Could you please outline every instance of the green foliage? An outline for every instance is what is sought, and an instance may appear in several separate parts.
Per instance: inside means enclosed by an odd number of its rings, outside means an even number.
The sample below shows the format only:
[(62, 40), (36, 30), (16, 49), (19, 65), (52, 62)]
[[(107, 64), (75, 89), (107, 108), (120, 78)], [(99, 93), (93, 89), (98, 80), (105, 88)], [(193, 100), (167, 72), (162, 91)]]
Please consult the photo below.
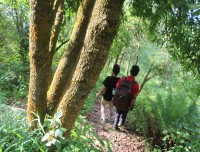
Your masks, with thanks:
[(97, 140), (102, 148), (106, 146), (105, 143), (107, 144), (108, 150), (110, 147), (109, 142), (105, 140), (105, 141), (99, 138), (97, 134), (92, 131), (92, 126), (88, 125), (82, 125), (87, 123), (84, 117), (80, 115), (76, 122), (74, 129), (71, 130), (71, 133), (69, 139), (67, 139), (64, 137), (64, 133), (68, 130), (64, 128), (63, 129), (60, 119), (62, 115), (63, 114), (59, 112), (54, 115), (53, 119), (46, 119), (44, 125), (45, 123), (45, 128), (47, 128), (48, 132), (43, 136), (42, 141), (45, 142), (47, 147), (52, 148), (53, 145), (56, 150), (54, 150), (59, 152), (61, 151), (65, 152), (70, 151), (78, 152), (85, 151), (99, 151), (99, 148), (93, 147), (94, 140)]
[(0, 119), (1, 123), (0, 124), (0, 151), (8, 152), (13, 151), (24, 151), (29, 152), (34, 151), (38, 151), (39, 148), (44, 149), (44, 145), (41, 145), (41, 143), (39, 141), (42, 135), (42, 133), (39, 129), (33, 130), (35, 131), (30, 132), (27, 126), (28, 126), (26, 120), (25, 111), (22, 111), (9, 108), (8, 107), (4, 105), (0, 105), (1, 110)]
[(65, 6), (64, 4), (65, 8), (64, 7), (65, 11), (65, 14), (67, 18), (68, 19), (69, 19), (74, 16), (77, 12), (78, 9), (81, 2), (81, 0), (71, 1), (73, 0), (65, 0)]
[[(99, 138), (97, 134), (92, 131), (92, 126), (88, 125), (87, 126), (87, 122), (83, 116), (79, 116), (75, 124), (74, 128), (71, 132), (70, 136), (67, 140), (64, 136), (64, 134), (67, 129), (63, 128), (60, 119), (63, 113), (56, 113), (53, 118), (49, 118), (45, 119), (44, 126), (40, 124), (39, 119), (36, 120), (39, 124), (38, 128), (32, 131), (28, 127), (25, 115), (25, 111), (10, 108), (4, 105), (0, 105), (0, 107), (2, 110), (0, 117), (0, 151), (8, 152), (13, 151), (24, 151), (28, 152), (36, 151), (47, 152), (53, 144), (55, 147), (55, 151), (59, 152), (63, 151), (64, 152), (72, 151), (77, 152), (81, 151), (89, 152), (94, 151), (92, 152), (97, 152), (101, 149), (110, 149), (110, 144), (108, 140)], [(93, 145), (94, 141), (98, 141), (100, 149)]]
[[(27, 67), (22, 67), (21, 63), (17, 58), (17, 56), (9, 56), (5, 55), (8, 57), (2, 59), (3, 61), (0, 65), (1, 70), (0, 73), (0, 90), (4, 92), (5, 92), (6, 97), (11, 97), (11, 96), (17, 99), (21, 98), (26, 96), (28, 90), (28, 86), (29, 68), (27, 64)], [(3, 54), (2, 51), (0, 54)]]
[(183, 65), (186, 69), (194, 72), (195, 73), (200, 73), (200, 66), (199, 61), (200, 57), (198, 40), (200, 36), (199, 28), (200, 20), (198, 15), (199, 8), (198, 1), (192, 1), (188, 0), (184, 1), (180, 0), (174, 1), (165, 1), (155, 0), (157, 1), (149, 0), (145, 1), (133, 0), (130, 5), (132, 6), (131, 8), (132, 14), (143, 18), (146, 23), (146, 27), (149, 31), (149, 35), (152, 40), (166, 46), (171, 55)]
[(5, 92), (6, 97), (14, 96), (14, 98), (20, 98), (26, 96), (28, 88), (29, 73), (28, 52), (28, 13), (27, 15), (28, 9), (28, 5), (26, 2), (20, 1), (20, 4), (16, 1), (11, 1), (7, 0), (0, 4), (0, 12), (1, 16), (0, 23), (0, 60), (0, 91)]
[(0, 33), (3, 33), (2, 40), (2, 45), (0, 48), (1, 49), (5, 51), (7, 50), (6, 47), (8, 46), (12, 48), (12, 52), (17, 52), (20, 58), (20, 59), (23, 64), (27, 64), (28, 62), (28, 41), (29, 43), (28, 32), (29, 27), (28, 20), (28, 6), (27, 2), (19, 1), (13, 1), (7, 0), (3, 2), (5, 3), (1, 3), (0, 6), (2, 13), (0, 12), (2, 15), (3, 16), (0, 22)]
[[(182, 151), (184, 149), (189, 152), (190, 148), (194, 150), (199, 148), (200, 144), (197, 142), (200, 134), (199, 130), (200, 130), (199, 118), (200, 112), (198, 108), (199, 104), (198, 101), (198, 97), (194, 96), (195, 100), (192, 100), (187, 96), (191, 93), (188, 93), (182, 89), (178, 88), (173, 88), (169, 87), (165, 91), (157, 87), (157, 89), (152, 89), (152, 91), (147, 94), (147, 92), (141, 94), (136, 102), (134, 110), (129, 115), (129, 119), (133, 128), (144, 135), (154, 139), (154, 144), (158, 144), (167, 150), (174, 149)], [(162, 142), (156, 142), (161, 139), (159, 138), (163, 138)], [(157, 90), (157, 94), (152, 93)], [(180, 83), (178, 87), (181, 87)]]
[(117, 36), (116, 36), (112, 45), (112, 47), (110, 51), (110, 54), (111, 56), (116, 58), (118, 54), (119, 56), (122, 53), (123, 49), (129, 46), (130, 44), (130, 34), (128, 28), (125, 24), (122, 24), (119, 28), (119, 30)]
[(94, 87), (92, 91), (90, 93), (85, 102), (84, 106), (81, 111), (81, 115), (82, 114), (90, 113), (92, 109), (93, 109), (96, 101), (96, 93), (98, 92), (97, 87)]
[(200, 127), (199, 118), (192, 122), (196, 124), (197, 125), (193, 125), (182, 122), (173, 123), (170, 127), (163, 131), (163, 136), (162, 140), (164, 145), (163, 144), (164, 149), (168, 150), (169, 151), (192, 151), (197, 152), (200, 148), (199, 138), (200, 134)]

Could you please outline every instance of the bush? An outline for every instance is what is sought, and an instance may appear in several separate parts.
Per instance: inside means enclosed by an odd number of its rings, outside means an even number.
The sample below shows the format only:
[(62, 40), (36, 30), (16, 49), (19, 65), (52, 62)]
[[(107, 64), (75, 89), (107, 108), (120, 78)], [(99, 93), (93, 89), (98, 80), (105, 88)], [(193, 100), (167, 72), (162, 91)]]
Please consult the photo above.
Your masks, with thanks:
[[(71, 152), (81, 152), (83, 151), (88, 152), (92, 151), (96, 152), (102, 149), (109, 151), (111, 151), (110, 144), (107, 140), (103, 140), (99, 138), (97, 134), (92, 131), (92, 126), (88, 125), (84, 117), (80, 116), (76, 122), (74, 129), (72, 130), (69, 138), (67, 139), (63, 136), (66, 129), (62, 127), (60, 119), (59, 119), (62, 114), (58, 113), (52, 118), (45, 119), (44, 127), (41, 125), (37, 119), (39, 126), (38, 128), (32, 131), (29, 130), (28, 125), (26, 121), (25, 111), (15, 110), (11, 109), (4, 105), (0, 105), (0, 108), (3, 109), (0, 115), (0, 151), (8, 152), (13, 151), (23, 151), (28, 152), (38, 151), (45, 152), (50, 149), (52, 145), (55, 146), (55, 151), (59, 152), (61, 151), (66, 152), (70, 151)], [(100, 147), (95, 147), (93, 144), (95, 139), (100, 143)]]
[[(64, 138), (64, 134), (67, 129), (63, 128), (61, 123), (60, 118), (63, 114), (61, 112), (57, 112), (52, 119), (46, 119), (45, 122), (48, 132), (43, 136), (42, 141), (45, 142), (47, 147), (52, 148), (53, 146), (54, 151), (58, 151), (58, 152), (62, 151), (79, 152), (85, 151), (86, 152), (92, 151), (97, 152), (103, 149), (111, 150), (110, 145), (110, 144), (107, 140), (103, 140), (99, 138), (97, 134), (92, 131), (92, 126), (88, 125), (87, 124), (85, 118), (81, 116), (79, 116), (76, 122), (74, 129), (72, 129), (69, 139)], [(97, 147), (93, 144), (96, 139), (100, 144), (100, 147)]]
[(197, 101), (189, 100), (186, 92), (178, 91), (174, 92), (170, 88), (167, 93), (162, 91), (155, 96), (151, 96), (146, 95), (140, 96), (136, 102), (134, 110), (128, 115), (131, 127), (149, 138), (153, 139), (153, 144), (161, 147), (166, 150), (175, 150), (181, 151), (183, 150), (188, 151), (191, 149), (196, 150), (200, 147), (200, 143), (198, 143), (198, 139), (200, 135), (200, 126), (198, 118), (200, 114), (199, 111)]
[(39, 142), (42, 135), (42, 132), (38, 129), (35, 130), (31, 132), (29, 132), (29, 129), (26, 120), (25, 111), (15, 110), (11, 109), (4, 105), (0, 105), (1, 106), (0, 108), (3, 109), (3, 110), (0, 116), (0, 151), (8, 152), (13, 151), (26, 151), (26, 152), (30, 151), (30, 152), (34, 151), (38, 151), (40, 149), (45, 149), (44, 145), (43, 145)]

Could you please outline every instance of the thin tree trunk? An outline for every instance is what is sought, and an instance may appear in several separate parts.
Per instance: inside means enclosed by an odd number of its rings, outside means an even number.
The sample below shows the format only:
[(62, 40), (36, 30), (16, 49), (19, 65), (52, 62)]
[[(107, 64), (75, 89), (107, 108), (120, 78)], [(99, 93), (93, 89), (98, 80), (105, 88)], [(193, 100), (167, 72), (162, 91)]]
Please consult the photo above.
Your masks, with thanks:
[(121, 56), (121, 58), (119, 63), (121, 66), (125, 53), (125, 52), (123, 52)]
[[(61, 0), (58, 6), (58, 11), (56, 13), (55, 19), (51, 34), (50, 40), (50, 44), (49, 49), (51, 60), (51, 64), (52, 66), (53, 58), (54, 55), (58, 49), (56, 47), (57, 42), (60, 31), (62, 25), (64, 10), (63, 12), (64, 0)], [(51, 82), (52, 82), (53, 76), (52, 67), (50, 70), (48, 86), (50, 86)]]
[(148, 81), (152, 78), (154, 77), (148, 77), (151, 72), (153, 64), (152, 64), (150, 68), (144, 78), (143, 81), (140, 86), (140, 92), (142, 90), (147, 81)]
[(30, 0), (30, 36), (29, 40), (30, 42), (29, 46), (30, 66), (30, 78), (29, 89), (28, 106), (27, 110), (28, 120), (32, 125), (32, 127), (35, 127), (36, 123), (31, 122), (35, 119), (35, 115), (32, 113), (38, 114), (40, 117), (40, 121), (43, 122), (46, 112), (46, 95), (48, 87), (49, 74), (50, 66), (49, 42), (50, 38), (51, 25), (49, 22), (49, 9), (50, 5), (48, 0), (37, 1), (35, 0)]
[[(112, 57), (110, 57), (107, 63), (106, 73), (108, 76), (108, 72), (110, 72), (110, 68), (109, 68), (112, 61)], [(111, 72), (111, 74), (112, 74), (112, 73)]]
[(63, 12), (64, 0), (61, 0), (61, 2), (58, 8), (58, 12), (57, 10), (56, 15), (53, 27), (51, 34), (50, 41), (50, 46), (49, 50), (51, 54), (52, 59), (53, 57), (53, 56), (57, 50), (56, 47), (57, 42), (59, 34), (62, 24), (64, 11)]
[(130, 58), (127, 65), (126, 74), (127, 72), (127, 77), (129, 75), (129, 71), (130, 63)]
[(117, 57), (115, 59), (115, 64), (119, 63), (118, 62), (119, 56), (118, 54)]
[(49, 89), (48, 92), (47, 98), (48, 102), (48, 110), (50, 113), (56, 108), (64, 93), (67, 88), (70, 84), (76, 65), (77, 65), (80, 54), (84, 41), (88, 25), (91, 15), (95, 1), (93, 0), (84, 0), (82, 4), (81, 3), (78, 12), (77, 18), (68, 47), (65, 52), (60, 62), (56, 71)]
[(57, 109), (57, 112), (62, 112), (63, 114), (61, 118), (62, 124), (68, 129), (66, 135), (68, 136), (83, 105), (86, 98), (93, 87), (101, 71), (104, 66), (113, 40), (118, 30), (120, 23), (120, 18), (123, 2), (123, 0), (110, 0), (105, 2), (105, 0), (97, 0), (95, 6), (90, 22), (85, 41), (80, 57), (80, 59), (77, 66), (70, 86), (65, 94), (62, 99)]

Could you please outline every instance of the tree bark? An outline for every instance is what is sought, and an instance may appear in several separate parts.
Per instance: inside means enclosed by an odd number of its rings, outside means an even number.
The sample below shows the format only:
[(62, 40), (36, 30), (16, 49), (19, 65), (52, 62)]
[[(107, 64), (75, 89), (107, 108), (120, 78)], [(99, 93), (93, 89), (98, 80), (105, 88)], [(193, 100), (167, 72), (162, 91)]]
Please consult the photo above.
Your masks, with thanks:
[[(60, 31), (62, 25), (64, 10), (63, 12), (64, 0), (60, 0), (58, 4), (58, 0), (57, 3), (58, 7), (57, 12), (53, 12), (55, 13), (55, 17), (51, 17), (54, 19), (54, 23), (52, 29), (50, 40), (50, 44), (49, 49), (51, 60), (50, 58), (51, 62), (51, 66), (52, 65), (53, 57), (56, 52), (58, 49), (56, 47), (57, 42)], [(52, 81), (53, 77), (53, 75), (52, 69), (51, 67), (50, 72), (48, 85), (49, 87)]]
[(49, 75), (50, 65), (49, 42), (50, 38), (51, 25), (49, 22), (49, 9), (50, 5), (48, 0), (30, 0), (30, 30), (29, 45), (30, 67), (30, 78), (29, 89), (28, 106), (27, 110), (28, 120), (31, 124), (33, 128), (37, 124), (31, 122), (35, 119), (35, 115), (32, 113), (38, 114), (40, 117), (40, 121), (43, 122), (46, 112), (46, 97), (48, 86)]
[(103, 0), (96, 0), (95, 7), (91, 18), (83, 48), (81, 52), (80, 58), (74, 74), (69, 88), (63, 97), (57, 109), (57, 112), (61, 111), (63, 114), (61, 118), (62, 124), (68, 129), (65, 136), (68, 136), (83, 105), (86, 98), (93, 87), (101, 71), (104, 66), (113, 40), (118, 30), (120, 23), (120, 18), (122, 7), (124, 0), (111, 0), (107, 1)]
[(58, 6), (58, 10), (57, 10), (54, 22), (53, 28), (51, 33), (50, 42), (50, 46), (49, 50), (52, 58), (53, 58), (53, 56), (57, 50), (56, 47), (57, 42), (59, 34), (61, 27), (62, 24), (64, 11), (63, 10), (64, 2), (65, 1), (61, 0)]
[(88, 25), (92, 12), (95, 1), (93, 0), (84, 0), (82, 4), (81, 3), (78, 11), (77, 18), (70, 40), (69, 44), (60, 62), (56, 71), (49, 89), (47, 97), (48, 103), (48, 110), (50, 114), (57, 106), (62, 98), (63, 95), (65, 91), (70, 84), (76, 65), (77, 65), (81, 50), (82, 46), (83, 46), (86, 33)]

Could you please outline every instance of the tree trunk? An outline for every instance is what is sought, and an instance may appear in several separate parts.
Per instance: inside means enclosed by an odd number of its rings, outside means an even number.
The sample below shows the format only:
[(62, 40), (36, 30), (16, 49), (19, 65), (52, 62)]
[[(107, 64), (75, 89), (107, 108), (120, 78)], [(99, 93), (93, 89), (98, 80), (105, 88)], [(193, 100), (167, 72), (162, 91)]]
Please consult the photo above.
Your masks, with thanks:
[(119, 59), (119, 55), (117, 55), (117, 57), (115, 59), (115, 64), (117, 64)]
[(61, 118), (62, 124), (68, 129), (66, 135), (68, 136), (83, 105), (86, 98), (93, 87), (101, 71), (104, 66), (113, 40), (118, 30), (120, 23), (120, 18), (123, 2), (123, 0), (110, 0), (105, 2), (105, 0), (96, 0), (95, 6), (90, 22), (87, 33), (85, 41), (80, 57), (79, 61), (74, 74), (70, 85), (67, 91), (63, 97), (57, 109), (57, 112), (62, 112), (63, 114)]
[(150, 79), (154, 77), (148, 77), (151, 72), (152, 68), (153, 65), (152, 64), (148, 71), (143, 80), (140, 86), (140, 93), (143, 88), (146, 82), (150, 80)]
[(131, 60), (130, 59), (129, 57), (128, 62), (126, 72), (127, 76), (130, 74), (129, 69)]
[(31, 122), (35, 119), (35, 115), (32, 113), (38, 114), (40, 117), (40, 121), (43, 122), (46, 112), (46, 95), (47, 93), (49, 76), (50, 64), (49, 44), (50, 36), (51, 26), (49, 22), (49, 9), (50, 5), (48, 0), (37, 1), (35, 0), (30, 0), (30, 36), (29, 40), (30, 42), (29, 46), (30, 66), (30, 79), (29, 88), (28, 107), (27, 111), (28, 119), (28, 120), (32, 125), (33, 128), (36, 124)]
[(65, 53), (62, 58), (55, 73), (54, 77), (50, 86), (47, 97), (48, 103), (48, 111), (51, 113), (57, 106), (62, 98), (63, 95), (65, 91), (70, 84), (76, 65), (77, 65), (80, 54), (84, 41), (88, 25), (92, 12), (95, 1), (93, 0), (84, 0), (82, 4), (81, 3), (78, 11), (77, 18), (68, 47), (65, 52)]
[(123, 52), (121, 56), (119, 64), (121, 65), (124, 58), (125, 52)]
[[(60, 3), (60, 5), (58, 5), (58, 11), (56, 13), (55, 19), (51, 34), (50, 41), (49, 49), (51, 60), (50, 58), (51, 64), (52, 66), (53, 58), (54, 55), (58, 49), (56, 47), (57, 42), (60, 31), (62, 25), (64, 10), (63, 12), (64, 0), (61, 0)], [(48, 88), (50, 87), (53, 77), (52, 67), (50, 70), (49, 77)]]
[(106, 74), (108, 75), (113, 73), (111, 72), (110, 71), (110, 65), (113, 59), (110, 55), (110, 59), (108, 56), (107, 68), (106, 69)]

